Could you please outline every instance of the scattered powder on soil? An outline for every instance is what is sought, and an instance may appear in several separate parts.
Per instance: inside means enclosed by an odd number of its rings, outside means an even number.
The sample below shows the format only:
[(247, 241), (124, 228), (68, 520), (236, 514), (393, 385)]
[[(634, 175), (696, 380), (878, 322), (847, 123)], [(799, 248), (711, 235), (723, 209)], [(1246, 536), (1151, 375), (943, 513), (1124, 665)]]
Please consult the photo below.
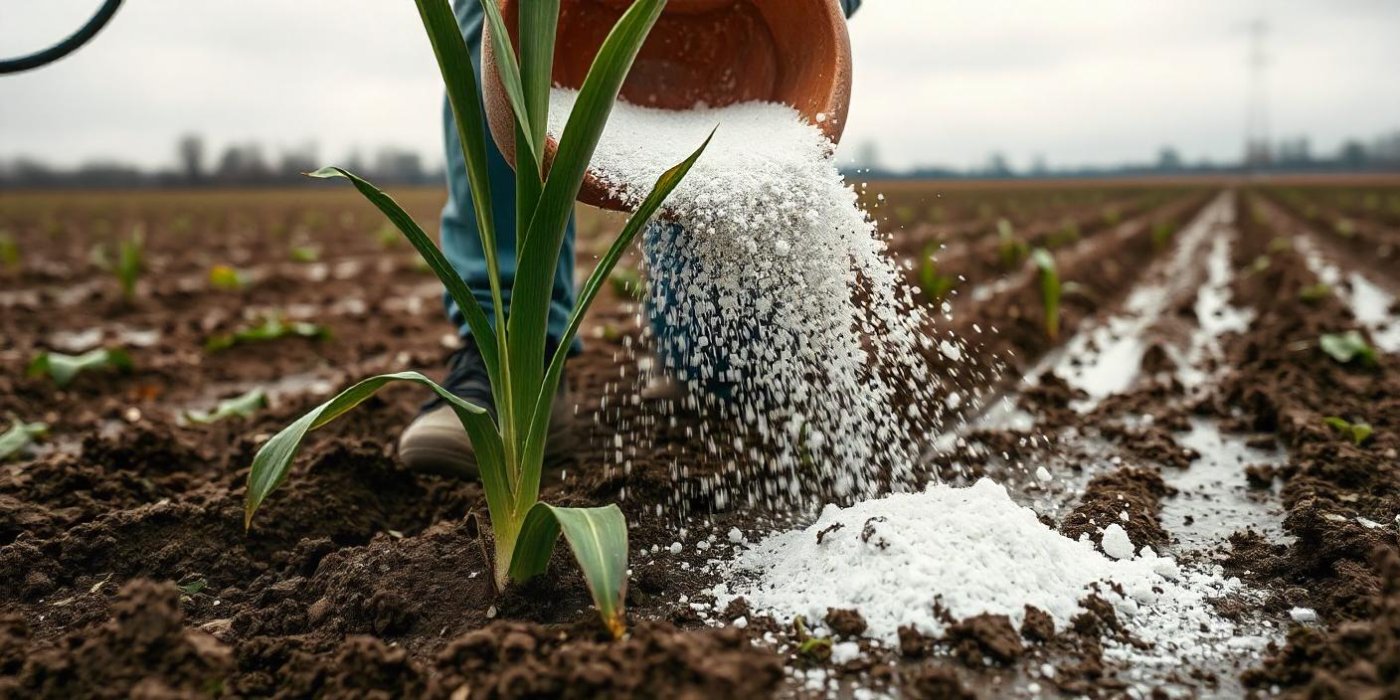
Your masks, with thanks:
[(843, 508), (827, 505), (816, 522), (804, 529), (776, 534), (748, 548), (729, 565), (727, 580), (713, 589), (718, 610), (737, 597), (745, 598), (751, 611), (785, 621), (801, 614), (809, 620), (821, 620), (829, 609), (855, 609), (866, 619), (869, 636), (897, 646), (899, 627), (908, 625), (932, 637), (944, 635), (946, 624), (935, 605), (957, 620), (983, 614), (1007, 615), (1019, 629), (1028, 604), (1049, 614), (1057, 630), (1063, 630), (1082, 609), (1079, 602), (1093, 591), (1114, 604), (1132, 636), (1152, 646), (1145, 648), (1109, 643), (1107, 658), (1158, 666), (1259, 647), (1266, 642), (1213, 613), (1210, 600), (1242, 593), (1239, 581), (1215, 571), (1189, 571), (1146, 547), (1115, 560), (1098, 551), (1087, 536), (1072, 540), (1047, 527), (1032, 510), (1015, 504), (1002, 486), (984, 478), (968, 488), (933, 485), (920, 493), (895, 494)]
[[(747, 103), (716, 109), (665, 111), (617, 103), (591, 164), (623, 200), (638, 204), (662, 172), (684, 159), (718, 126), (712, 143), (665, 205), (666, 219), (678, 224), (649, 231), (643, 243), (648, 266), (649, 307), (668, 329), (651, 342), (672, 375), (691, 384), (691, 397), (704, 397), (713, 413), (765, 447), (759, 451), (708, 435), (711, 450), (733, 449), (768, 478), (746, 481), (747, 501), (818, 504), (817, 498), (865, 496), (875, 492), (874, 474), (886, 468), (898, 484), (918, 453), (908, 422), (943, 402), (914, 400), (912, 409), (894, 410), (894, 400), (932, 392), (936, 386), (917, 350), (931, 342), (919, 332), (925, 317), (913, 303), (873, 224), (833, 163), (831, 142), (789, 107), (770, 103)], [(577, 93), (556, 88), (551, 101), (551, 133), (560, 134)]]

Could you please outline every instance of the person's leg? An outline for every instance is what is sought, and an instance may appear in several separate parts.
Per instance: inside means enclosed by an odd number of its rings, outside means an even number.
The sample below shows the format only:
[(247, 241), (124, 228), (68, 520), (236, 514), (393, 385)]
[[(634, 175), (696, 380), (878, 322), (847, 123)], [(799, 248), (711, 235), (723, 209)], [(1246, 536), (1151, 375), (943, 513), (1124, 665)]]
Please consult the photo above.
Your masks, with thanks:
[[(460, 142), (450, 104), (444, 98), (443, 122), (449, 196), (441, 219), (441, 244), (446, 257), (474, 294), (494, 324), (493, 304), (484, 253), (476, 222), (476, 216)], [(508, 314), (516, 267), (516, 192), (514, 171), (488, 133), (486, 139), (488, 173), (500, 268), (503, 302)], [(557, 344), (575, 303), (574, 270), (575, 223), (570, 217), (554, 278), (547, 336), (551, 348)], [(480, 81), (480, 50), (483, 16), (479, 0), (455, 0), (454, 8)], [(464, 339), (470, 337), (470, 332), (457, 305), (444, 293), (447, 313)], [(576, 339), (572, 351), (576, 353), (582, 347)]]
[[(441, 243), (444, 255), (465, 282), (494, 325), (495, 320), (490, 281), (460, 141), (450, 104), (444, 99), (443, 122), (449, 196), (441, 219)], [(436, 395), (402, 434), (399, 443), (399, 458), (411, 470), (444, 473), (470, 479), (478, 475), (470, 439), (453, 411)], [(516, 268), (516, 190), (513, 170), (487, 133), (486, 140), (488, 174), (502, 289), (503, 312), (508, 315)], [(490, 382), (483, 361), (457, 304), (444, 292), (446, 311), (466, 345), (453, 354), (443, 386), (457, 396), (494, 411)], [(551, 354), (567, 325), (567, 319), (575, 305), (574, 274), (574, 221), (570, 219), (556, 270), (548, 316), (546, 352)], [(479, 0), (455, 0), (454, 9), (480, 83), (480, 50), (483, 16)], [(571, 407), (562, 399), (563, 383), (554, 402), (545, 457), (548, 461), (570, 451), (569, 428), (572, 418)], [(578, 352), (582, 344), (576, 339), (571, 351)]]

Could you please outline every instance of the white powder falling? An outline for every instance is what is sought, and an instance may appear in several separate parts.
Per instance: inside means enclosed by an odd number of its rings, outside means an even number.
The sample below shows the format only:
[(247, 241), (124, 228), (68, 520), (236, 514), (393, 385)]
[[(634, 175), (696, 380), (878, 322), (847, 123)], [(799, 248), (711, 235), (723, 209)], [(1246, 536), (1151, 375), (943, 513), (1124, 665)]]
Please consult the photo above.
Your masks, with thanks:
[[(722, 449), (733, 447), (746, 467), (764, 472), (748, 498), (769, 503), (810, 503), (818, 496), (846, 498), (874, 493), (876, 471), (885, 470), (898, 485), (919, 453), (895, 398), (920, 400), (936, 386), (916, 351), (929, 342), (920, 335), (925, 316), (914, 306), (875, 228), (834, 166), (830, 141), (788, 106), (752, 102), (718, 109), (663, 111), (618, 103), (614, 108), (591, 165), (625, 202), (640, 202), (662, 172), (687, 157), (717, 125), (714, 140), (665, 205), (666, 218), (678, 224), (647, 236), (643, 243), (648, 263), (649, 303), (665, 329), (653, 341), (663, 364), (691, 386), (691, 396), (765, 448), (747, 452), (739, 440), (714, 441)], [(551, 99), (551, 132), (559, 134), (577, 93), (555, 89)], [(943, 354), (956, 355), (961, 350), (949, 341)]]
[(957, 620), (984, 613), (1008, 615), (1019, 628), (1027, 604), (1047, 612), (1061, 631), (1081, 609), (1079, 602), (1097, 586), (1098, 594), (1113, 603), (1135, 637), (1153, 646), (1146, 650), (1109, 645), (1112, 657), (1151, 665), (1221, 653), (1223, 645), (1257, 647), (1265, 640), (1240, 634), (1233, 624), (1213, 614), (1208, 600), (1239, 591), (1239, 582), (1212, 572), (1183, 572), (1173, 560), (1144, 548), (1137, 557), (1115, 561), (1098, 552), (1090, 541), (1068, 539), (1043, 524), (1032, 510), (1014, 504), (1003, 487), (985, 478), (964, 489), (935, 484), (921, 493), (896, 494), (844, 508), (829, 505), (814, 524), (804, 529), (774, 535), (739, 554), (727, 571), (729, 582), (715, 587), (716, 606), (721, 608), (742, 595), (755, 613), (786, 621), (797, 615), (820, 621), (830, 608), (859, 610), (867, 622), (869, 636), (896, 645), (898, 627), (908, 625), (928, 635), (942, 635), (945, 625), (934, 612), (935, 602)]

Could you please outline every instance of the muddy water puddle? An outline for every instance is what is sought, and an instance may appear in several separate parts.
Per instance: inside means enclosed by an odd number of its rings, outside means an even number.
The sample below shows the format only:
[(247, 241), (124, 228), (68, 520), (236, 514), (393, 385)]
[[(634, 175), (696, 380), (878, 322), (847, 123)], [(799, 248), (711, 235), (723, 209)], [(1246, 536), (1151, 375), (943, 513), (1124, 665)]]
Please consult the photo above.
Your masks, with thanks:
[[(1219, 336), (1248, 327), (1250, 312), (1233, 307), (1229, 301), (1230, 247), (1237, 234), (1233, 228), (1234, 202), (1232, 195), (1222, 194), (1177, 235), (1173, 255), (1144, 274), (1145, 282), (1134, 289), (1118, 312), (1074, 335), (1062, 347), (1043, 358), (1027, 375), (1027, 383), (1051, 371), (1089, 397), (1074, 404), (1075, 409), (1087, 413), (1106, 397), (1128, 391), (1143, 373), (1143, 358), (1153, 344), (1169, 356), (1178, 379), (1188, 387), (1202, 384), (1208, 379), (1204, 366), (1208, 358), (1219, 350)], [(1196, 322), (1192, 328), (1171, 312), (1194, 295), (1191, 307)]]
[(1293, 238), (1295, 248), (1301, 253), (1307, 266), (1321, 282), (1327, 285), (1342, 299), (1359, 323), (1366, 327), (1377, 347), (1387, 353), (1400, 353), (1400, 316), (1392, 311), (1396, 306), (1396, 296), (1358, 271), (1343, 272), (1308, 235), (1298, 235)]
[(1200, 456), (1186, 469), (1163, 468), (1163, 479), (1178, 491), (1177, 495), (1162, 501), (1162, 523), (1184, 549), (1202, 549), (1223, 544), (1233, 532), (1249, 529), (1259, 533), (1276, 542), (1287, 543), (1293, 539), (1283, 531), (1284, 512), (1278, 498), (1278, 483), (1261, 488), (1252, 488), (1246, 477), (1245, 467), (1253, 465), (1279, 466), (1287, 462), (1283, 450), (1251, 447), (1242, 436), (1223, 434), (1214, 420), (1196, 418), (1191, 421), (1191, 430), (1177, 438), (1180, 444), (1196, 451)]

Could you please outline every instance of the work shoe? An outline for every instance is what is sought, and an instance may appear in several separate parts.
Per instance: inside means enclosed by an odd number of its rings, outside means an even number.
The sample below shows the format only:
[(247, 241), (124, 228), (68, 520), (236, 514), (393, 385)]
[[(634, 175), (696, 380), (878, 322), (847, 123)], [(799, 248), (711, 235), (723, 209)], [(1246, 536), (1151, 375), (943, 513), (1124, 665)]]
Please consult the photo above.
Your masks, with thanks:
[[(406, 467), (414, 471), (475, 479), (480, 477), (475, 454), (468, 435), (450, 406), (441, 397), (435, 396), (422, 407), (418, 416), (402, 433), (398, 447), (399, 458)], [(453, 353), (448, 362), (448, 373), (441, 385), (453, 394), (487, 410), (494, 420), (497, 414), (492, 397), (488, 371), (474, 340), (468, 338), (462, 348)], [(556, 463), (572, 451), (573, 404), (567, 400), (566, 382), (562, 380), (552, 403), (550, 425), (545, 448), (545, 465)], [(553, 356), (551, 347), (547, 351), (546, 358)]]

